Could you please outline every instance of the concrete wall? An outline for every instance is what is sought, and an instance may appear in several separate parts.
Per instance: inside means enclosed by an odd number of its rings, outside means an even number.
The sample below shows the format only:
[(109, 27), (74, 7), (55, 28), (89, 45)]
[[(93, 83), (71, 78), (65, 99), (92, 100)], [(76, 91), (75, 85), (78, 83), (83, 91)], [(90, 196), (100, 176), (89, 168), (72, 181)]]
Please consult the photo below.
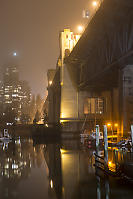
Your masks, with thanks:
[(62, 77), (61, 94), (61, 107), (60, 118), (78, 118), (78, 92), (76, 86), (75, 88), (71, 80), (66, 64), (65, 63), (62, 67), (61, 73), (62, 71)]

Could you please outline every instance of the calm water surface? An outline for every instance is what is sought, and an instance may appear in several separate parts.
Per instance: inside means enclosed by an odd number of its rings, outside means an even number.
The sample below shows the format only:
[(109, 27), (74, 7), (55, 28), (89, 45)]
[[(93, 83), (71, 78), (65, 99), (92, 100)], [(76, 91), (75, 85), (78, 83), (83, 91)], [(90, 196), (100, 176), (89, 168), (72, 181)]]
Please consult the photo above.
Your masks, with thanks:
[[(93, 165), (95, 161), (93, 155), (94, 151), (85, 147), (81, 146), (80, 142), (75, 140), (62, 141), (62, 143), (55, 143), (49, 142), (45, 143), (37, 144), (30, 139), (19, 139), (14, 142), (9, 143), (0, 145), (0, 199), (10, 198), (11, 199), (87, 199), (91, 198), (98, 199), (102, 198), (109, 199), (120, 199), (133, 198), (133, 191), (132, 186), (126, 182), (113, 179), (107, 179), (99, 177), (95, 175), (95, 169)], [(110, 150), (109, 155), (110, 161), (114, 162), (113, 161), (113, 152)]]

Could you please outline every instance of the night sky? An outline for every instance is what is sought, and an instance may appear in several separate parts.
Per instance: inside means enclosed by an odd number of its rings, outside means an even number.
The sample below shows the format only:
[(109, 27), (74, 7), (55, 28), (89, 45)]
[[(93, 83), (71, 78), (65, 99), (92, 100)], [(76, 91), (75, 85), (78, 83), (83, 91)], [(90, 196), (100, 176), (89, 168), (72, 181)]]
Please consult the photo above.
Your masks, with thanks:
[[(59, 32), (66, 28), (70, 28), (73, 32), (77, 32), (77, 25), (83, 24), (87, 23), (86, 19), (82, 18), (82, 13), (83, 9), (89, 8), (91, 0), (0, 0), (0, 66), (6, 66), (12, 64), (19, 65), (20, 75), (20, 79), (29, 81), (31, 87), (34, 94), (40, 93), (43, 98), (46, 94), (47, 78), (46, 74), (48, 69), (57, 67), (56, 66), (57, 59), (59, 55)], [(12, 56), (14, 51), (18, 52), (16, 57)]]

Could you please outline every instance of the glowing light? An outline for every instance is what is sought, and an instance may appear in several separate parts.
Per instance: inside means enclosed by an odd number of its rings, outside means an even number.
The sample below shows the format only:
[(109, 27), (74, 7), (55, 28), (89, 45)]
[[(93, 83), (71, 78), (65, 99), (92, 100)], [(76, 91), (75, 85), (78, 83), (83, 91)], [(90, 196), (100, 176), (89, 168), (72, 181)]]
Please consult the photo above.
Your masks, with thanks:
[(48, 124), (45, 124), (46, 127), (48, 127)]
[(67, 152), (67, 150), (61, 149), (60, 150), (61, 154), (63, 154)]
[(111, 123), (108, 123), (107, 126), (110, 127), (111, 125)]
[(50, 180), (50, 187), (53, 188), (53, 182), (54, 181)]
[(116, 170), (116, 164), (111, 161), (109, 161), (108, 164), (109, 170), (111, 170), (113, 172), (117, 171)]
[(109, 160), (108, 165), (111, 166), (112, 164), (111, 160), (110, 162)]
[(113, 125), (116, 127), (118, 127), (118, 124), (116, 123)]
[(79, 25), (78, 27), (78, 31), (81, 32), (83, 32), (83, 28), (84, 30), (83, 26)]
[(97, 1), (93, 1), (92, 3), (93, 7), (96, 7), (98, 5)]
[(52, 85), (52, 81), (49, 81), (49, 85)]
[(13, 56), (17, 56), (17, 53), (15, 52), (14, 51)]
[(65, 118), (65, 114), (63, 113), (61, 113), (61, 118)]

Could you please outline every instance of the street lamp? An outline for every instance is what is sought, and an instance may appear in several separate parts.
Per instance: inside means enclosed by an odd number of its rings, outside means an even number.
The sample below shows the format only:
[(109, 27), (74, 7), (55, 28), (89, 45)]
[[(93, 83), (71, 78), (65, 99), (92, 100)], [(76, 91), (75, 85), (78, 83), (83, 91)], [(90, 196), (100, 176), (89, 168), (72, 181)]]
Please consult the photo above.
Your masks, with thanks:
[(83, 26), (79, 25), (78, 28), (78, 30), (80, 33), (83, 32), (83, 28), (84, 30)]

